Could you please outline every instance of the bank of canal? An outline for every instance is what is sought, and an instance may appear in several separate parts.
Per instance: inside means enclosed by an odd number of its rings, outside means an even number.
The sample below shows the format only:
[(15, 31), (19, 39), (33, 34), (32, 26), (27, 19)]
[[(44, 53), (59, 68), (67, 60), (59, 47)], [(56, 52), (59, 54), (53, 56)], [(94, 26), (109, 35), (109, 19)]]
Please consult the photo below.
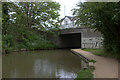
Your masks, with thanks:
[(95, 69), (93, 73), (94, 74), (94, 78), (109, 78), (107, 79), (112, 78), (114, 78), (111, 80), (115, 79), (113, 80), (118, 80), (118, 60), (113, 58), (100, 56), (97, 56), (89, 52), (79, 49), (73, 49), (71, 50), (77, 53), (77, 54), (81, 54), (80, 55), (85, 57), (89, 60), (95, 60), (96, 62), (94, 65)]
[(81, 59), (77, 56), (73, 54), (73, 53), (69, 51), (71, 50), (42, 50), (38, 51), (34, 51), (24, 52), (19, 52), (8, 54), (3, 55), (3, 64), (2, 66), (3, 70), (2, 72), (3, 78), (76, 78), (77, 74), (81, 69)]

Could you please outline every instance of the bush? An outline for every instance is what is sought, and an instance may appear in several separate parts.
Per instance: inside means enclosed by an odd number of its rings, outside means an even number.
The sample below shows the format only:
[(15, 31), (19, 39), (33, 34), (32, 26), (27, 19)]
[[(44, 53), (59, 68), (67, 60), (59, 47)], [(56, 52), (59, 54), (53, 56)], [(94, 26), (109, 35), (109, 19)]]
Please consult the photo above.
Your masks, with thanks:
[(27, 37), (28, 41), (26, 43), (26, 48), (29, 50), (42, 49), (56, 48), (58, 47), (56, 45), (52, 43), (48, 40), (42, 35), (38, 34), (40, 35), (37, 35), (33, 33), (31, 36), (35, 36), (31, 38), (32, 37), (28, 38)]
[[(3, 35), (3, 40), (2, 41), (3, 47), (3, 51), (7, 52), (7, 53), (15, 49), (18, 50), (22, 50), (20, 49), (24, 48), (28, 50), (44, 49), (57, 48), (57, 46), (49, 41), (49, 40), (46, 39), (44, 35), (37, 34), (33, 31), (32, 30), (30, 31), (23, 32), (18, 36), (20, 37), (15, 37), (15, 39), (12, 34), (10, 35)], [(20, 40), (17, 39), (19, 38)]]
[(77, 77), (75, 80), (91, 80), (93, 77), (93, 73), (92, 75), (93, 70), (89, 69), (84, 70), (83, 68), (81, 71), (80, 69), (80, 73), (79, 71)]
[(120, 59), (120, 53), (119, 55), (120, 49), (120, 44), (119, 40), (115, 39), (110, 40), (108, 39), (104, 39), (104, 51), (106, 55), (114, 57)]
[(5, 50), (5, 53), (7, 53), (11, 52), (14, 48), (14, 41), (12, 37), (12, 35), (6, 35), (2, 36), (2, 48), (4, 52)]

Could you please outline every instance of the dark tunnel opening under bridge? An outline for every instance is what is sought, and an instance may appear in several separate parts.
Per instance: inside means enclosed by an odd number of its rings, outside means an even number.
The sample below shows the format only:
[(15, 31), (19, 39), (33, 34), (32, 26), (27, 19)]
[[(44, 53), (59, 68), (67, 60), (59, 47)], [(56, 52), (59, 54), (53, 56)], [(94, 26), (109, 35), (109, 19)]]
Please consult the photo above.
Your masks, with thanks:
[(70, 33), (66, 34), (60, 34), (59, 38), (60, 36), (60, 40), (62, 43), (61, 42), (62, 48), (81, 48), (81, 33)]

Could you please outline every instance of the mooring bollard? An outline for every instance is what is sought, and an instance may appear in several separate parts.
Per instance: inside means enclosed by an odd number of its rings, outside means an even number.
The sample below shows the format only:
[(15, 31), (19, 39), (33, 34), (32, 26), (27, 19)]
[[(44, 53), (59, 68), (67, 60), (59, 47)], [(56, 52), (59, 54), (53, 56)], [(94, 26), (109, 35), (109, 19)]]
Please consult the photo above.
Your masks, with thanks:
[(88, 63), (90, 68), (93, 69), (95, 69), (94, 64), (93, 62), (90, 62)]
[(88, 69), (88, 67), (83, 67), (84, 70)]
[(85, 62), (81, 60), (82, 69), (86, 70), (88, 67), (87, 68), (87, 63), (85, 63)]

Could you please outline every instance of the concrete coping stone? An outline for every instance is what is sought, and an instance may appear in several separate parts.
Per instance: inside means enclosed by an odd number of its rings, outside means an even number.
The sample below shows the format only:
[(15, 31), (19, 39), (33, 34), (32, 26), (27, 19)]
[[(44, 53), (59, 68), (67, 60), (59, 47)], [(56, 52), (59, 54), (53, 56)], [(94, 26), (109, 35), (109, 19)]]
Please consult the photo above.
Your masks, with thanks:
[(70, 51), (76, 55), (82, 58), (82, 60), (88, 63), (89, 61), (90, 63), (90, 59), (88, 58), (87, 58), (81, 54), (71, 49)]
[(71, 49), (70, 51), (76, 55), (80, 57), (81, 57), (82, 60), (88, 63), (88, 64), (91, 69), (95, 69), (94, 64), (95, 63), (89, 61), (93, 59), (90, 59), (77, 52)]

